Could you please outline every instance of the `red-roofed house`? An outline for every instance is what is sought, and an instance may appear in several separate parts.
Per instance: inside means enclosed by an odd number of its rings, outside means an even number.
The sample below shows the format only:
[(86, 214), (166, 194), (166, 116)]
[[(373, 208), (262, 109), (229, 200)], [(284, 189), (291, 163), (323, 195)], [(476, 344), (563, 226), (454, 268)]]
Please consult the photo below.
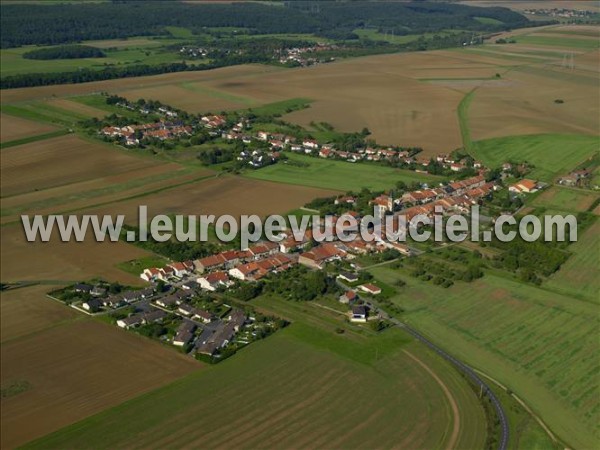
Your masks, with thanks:
[(210, 291), (214, 291), (222, 286), (227, 287), (231, 286), (232, 282), (229, 278), (228, 273), (220, 271), (211, 273), (197, 279), (197, 282), (200, 284), (201, 288)]

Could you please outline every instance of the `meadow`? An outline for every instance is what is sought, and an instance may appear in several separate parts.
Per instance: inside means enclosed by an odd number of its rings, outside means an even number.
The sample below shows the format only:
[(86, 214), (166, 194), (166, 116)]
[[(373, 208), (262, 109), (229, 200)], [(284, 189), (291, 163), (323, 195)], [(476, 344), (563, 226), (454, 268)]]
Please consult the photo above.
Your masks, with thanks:
[(592, 448), (598, 437), (598, 409), (597, 398), (598, 354), (596, 305), (546, 289), (520, 283), (504, 276), (487, 273), (484, 278), (469, 284), (460, 282), (447, 290), (411, 277), (405, 270), (380, 267), (369, 270), (379, 279), (393, 286), (399, 278), (407, 283), (392, 300), (406, 310), (404, 319), (459, 358), (497, 379), (526, 401), (559, 437), (575, 448)]
[(247, 177), (281, 183), (316, 187), (341, 191), (347, 191), (351, 190), (358, 191), (364, 187), (375, 190), (388, 190), (394, 187), (397, 181), (402, 181), (407, 183), (416, 182), (425, 182), (434, 184), (443, 181), (442, 178), (424, 174), (420, 174), (413, 171), (396, 169), (369, 163), (351, 163), (344, 161), (327, 160), (304, 155), (288, 154), (290, 163), (283, 162), (257, 171), (247, 173)]
[(571, 296), (597, 303), (600, 302), (599, 294), (600, 292), (600, 280), (598, 276), (598, 255), (600, 252), (600, 222), (597, 218), (593, 225), (582, 234), (578, 235), (578, 242), (571, 245), (569, 249), (573, 254), (561, 268), (560, 270), (551, 277), (545, 285), (549, 288)]
[(600, 196), (600, 194), (596, 192), (588, 190), (558, 186), (553, 186), (534, 198), (532, 202), (528, 202), (529, 206), (542, 207), (552, 210), (557, 210), (572, 213), (576, 213), (588, 210)]
[[(144, 64), (158, 64), (176, 62), (181, 62), (182, 58), (175, 51), (168, 51), (161, 47), (165, 44), (158, 40), (140, 40), (133, 39), (117, 42), (118, 46), (112, 47), (106, 43), (101, 46), (107, 57), (96, 58), (59, 59), (45, 60), (28, 59), (23, 57), (24, 53), (41, 48), (53, 48), (53, 46), (27, 46), (0, 50), (1, 77), (32, 73), (68, 72), (84, 69), (102, 70), (108, 67)], [(164, 41), (172, 44), (177, 40)], [(193, 63), (202, 65), (203, 61), (197, 62)], [(85, 45), (94, 45), (92, 42)]]
[(480, 160), (489, 167), (500, 167), (503, 163), (511, 160), (519, 162), (525, 161), (535, 166), (533, 170), (527, 177), (549, 182), (553, 181), (557, 176), (566, 174), (586, 159), (598, 151), (599, 138), (593, 136), (550, 134), (546, 135), (530, 135), (505, 137), (473, 142), (472, 153), (475, 158)]
[[(397, 339), (396, 350), (367, 365), (305, 343), (301, 337), (312, 332), (312, 328), (302, 324), (292, 324), (289, 328), (247, 348), (229, 360), (71, 426), (32, 443), (25, 448), (106, 448), (139, 446), (174, 447), (200, 446), (210, 448), (233, 446), (238, 448), (326, 446), (332, 448), (352, 448), (397, 446), (414, 448), (481, 447), (485, 438), (485, 417), (475, 395), (458, 374), (416, 344), (406, 344), (406, 337)], [(341, 336), (346, 346), (354, 344)], [(385, 339), (385, 333), (373, 339)], [(127, 422), (127, 427), (114, 425)]]

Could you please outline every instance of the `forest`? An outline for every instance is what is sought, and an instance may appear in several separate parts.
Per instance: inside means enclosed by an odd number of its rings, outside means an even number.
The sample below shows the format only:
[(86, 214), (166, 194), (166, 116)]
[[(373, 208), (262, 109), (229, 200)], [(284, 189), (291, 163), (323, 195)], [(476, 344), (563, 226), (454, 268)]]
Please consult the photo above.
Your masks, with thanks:
[[(348, 39), (353, 37), (353, 30), (359, 28), (378, 28), (382, 30), (393, 31), (398, 35), (431, 32), (447, 29), (456, 29), (476, 31), (498, 31), (527, 25), (529, 21), (524, 16), (505, 8), (484, 8), (448, 3), (438, 3), (417, 1), (408, 3), (356, 2), (310, 2), (296, 1), (275, 5), (252, 3), (208, 4), (188, 4), (176, 2), (152, 2), (114, 1), (105, 3), (65, 4), (2, 4), (0, 24), (2, 31), (0, 44), (2, 48), (16, 47), (24, 45), (52, 45), (79, 42), (85, 40), (114, 39), (136, 36), (169, 35), (166, 27), (173, 26), (189, 28), (196, 33), (207, 27), (239, 27), (255, 34), (288, 33), (313, 33), (320, 36), (338, 39)], [(478, 18), (494, 19), (483, 23)]]

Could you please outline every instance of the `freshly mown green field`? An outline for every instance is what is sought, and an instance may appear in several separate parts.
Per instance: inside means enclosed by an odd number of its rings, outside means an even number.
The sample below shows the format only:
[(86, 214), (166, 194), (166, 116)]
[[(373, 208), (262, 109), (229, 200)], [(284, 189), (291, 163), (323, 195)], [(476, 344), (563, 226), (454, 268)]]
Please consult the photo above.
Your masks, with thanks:
[(407, 283), (392, 300), (407, 310), (405, 319), (453, 354), (505, 384), (528, 403), (560, 438), (573, 448), (596, 448), (600, 434), (598, 425), (600, 416), (599, 385), (600, 356), (598, 338), (598, 305), (542, 288), (520, 283), (508, 278), (488, 274), (482, 279), (469, 284), (460, 281), (448, 290), (414, 278), (402, 269), (380, 267), (369, 270), (378, 278), (392, 286), (399, 277)]
[(561, 37), (552, 37), (529, 35), (524, 36), (519, 36), (514, 39), (519, 43), (546, 46), (567, 47), (580, 49), (591, 50), (600, 48), (600, 41), (592, 39), (565, 39)]
[(595, 223), (582, 234), (578, 235), (578, 241), (568, 248), (574, 253), (561, 268), (560, 270), (551, 277), (545, 285), (549, 288), (559, 291), (568, 296), (576, 296), (596, 303), (600, 302), (600, 279), (598, 275), (600, 248), (600, 220), (596, 219)]
[(286, 153), (292, 163), (283, 162), (251, 172), (247, 176), (257, 179), (270, 181), (346, 191), (352, 190), (357, 191), (364, 187), (375, 190), (384, 190), (393, 188), (399, 180), (407, 183), (416, 182), (437, 183), (443, 181), (443, 178), (369, 163), (351, 163), (343, 161), (328, 160), (309, 156)]
[(545, 134), (543, 135), (528, 135), (497, 138), (474, 142), (471, 152), (475, 158), (480, 160), (489, 167), (499, 167), (505, 162), (512, 160), (519, 162), (526, 161), (536, 167), (527, 177), (549, 182), (559, 175), (566, 174), (584, 160), (598, 150), (600, 143), (599, 137), (581, 135)]
[[(408, 338), (402, 337), (395, 352), (381, 357), (371, 364), (364, 364), (305, 342), (303, 337), (312, 334), (313, 328), (302, 324), (294, 325), (242, 351), (229, 360), (82, 421), (29, 444), (24, 448), (199, 448), (266, 448), (270, 447), (371, 448), (395, 447), (414, 448), (445, 448), (449, 445), (460, 448), (482, 448), (485, 440), (485, 416), (475, 394), (462, 378), (444, 362), (416, 343), (402, 344)], [(332, 336), (347, 343), (347, 347), (355, 344), (344, 336)], [(452, 402), (447, 396), (439, 382), (450, 391)], [(459, 424), (458, 435), (453, 434), (454, 424)], [(452, 403), (458, 406), (458, 416), (453, 412)], [(438, 381), (421, 363), (436, 374)]]

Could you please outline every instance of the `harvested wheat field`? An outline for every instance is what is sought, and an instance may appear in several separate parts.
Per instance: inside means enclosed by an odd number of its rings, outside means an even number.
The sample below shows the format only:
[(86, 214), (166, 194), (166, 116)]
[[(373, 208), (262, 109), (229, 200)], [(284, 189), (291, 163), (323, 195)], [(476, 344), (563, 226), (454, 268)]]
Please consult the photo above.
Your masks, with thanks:
[(8, 142), (55, 131), (58, 129), (53, 126), (36, 122), (2, 113), (0, 116), (0, 138), (1, 142)]
[[(600, 113), (600, 108), (596, 98), (588, 93), (597, 86), (597, 78), (591, 74), (578, 73), (556, 68), (531, 66), (513, 70), (502, 79), (506, 82), (492, 85), (486, 85), (476, 91), (468, 113), (471, 135), (474, 140), (480, 140), (497, 137), (526, 134), (552, 133), (589, 134), (596, 135), (600, 133), (600, 128), (597, 119)], [(564, 100), (562, 104), (555, 103), (557, 99)]]
[(3, 399), (1, 415), (2, 425), (1, 447), (5, 449), (14, 448), (34, 439), (168, 383), (202, 367), (200, 363), (150, 340), (90, 319), (81, 320), (56, 326), (40, 332), (3, 344), (1, 348), (2, 368), (1, 382), (3, 388), (18, 383), (27, 385), (24, 391)]
[(65, 213), (88, 208), (92, 205), (100, 205), (112, 203), (132, 197), (151, 195), (157, 191), (188, 183), (209, 176), (212, 172), (208, 170), (189, 169), (183, 168), (176, 164), (167, 163), (148, 167), (139, 170), (78, 182), (34, 192), (17, 195), (2, 199), (2, 203), (0, 223), (5, 224), (20, 221), (20, 214), (38, 214)]
[(26, 193), (109, 175), (142, 169), (155, 164), (152, 160), (134, 157), (103, 144), (94, 142), (90, 142), (73, 135), (69, 135), (35, 142), (9, 148), (2, 151), (1, 182), (3, 197)]
[(126, 214), (125, 223), (137, 223), (139, 205), (146, 205), (148, 209), (148, 216), (176, 213), (197, 215), (204, 214), (212, 214), (217, 215), (230, 214), (236, 216), (243, 214), (265, 216), (271, 214), (282, 214), (304, 205), (314, 198), (335, 195), (338, 191), (275, 183), (230, 176), (224, 176), (182, 186), (161, 192), (146, 198), (138, 198), (117, 203), (91, 211), (92, 214)]
[(163, 86), (129, 90), (121, 93), (131, 101), (135, 101), (141, 98), (161, 101), (161, 102), (192, 113), (198, 113), (211, 111), (218, 112), (225, 110), (231, 110), (244, 108), (245, 104), (225, 95), (220, 95), (216, 92), (196, 90), (184, 87), (186, 84), (183, 82), (184, 86), (178, 85)]
[(1, 239), (2, 255), (2, 264), (0, 270), (0, 278), (4, 283), (20, 281), (53, 280), (68, 282), (73, 282), (96, 277), (129, 284), (144, 284), (141, 280), (114, 267), (118, 263), (151, 255), (150, 253), (134, 246), (121, 242), (108, 242), (100, 243), (95, 241), (91, 233), (84, 242), (71, 242), (63, 243), (58, 236), (58, 232), (54, 232), (49, 242), (27, 242), (24, 233), (21, 223), (2, 227)]
[(45, 296), (48, 291), (56, 288), (56, 286), (46, 285), (35, 285), (35, 286), (12, 289), (0, 293), (0, 317), (1, 325), (0, 330), (2, 343), (37, 332), (62, 322), (71, 321), (84, 316), (56, 301), (52, 301)]
[(190, 82), (205, 82), (213, 80), (222, 80), (235, 77), (259, 77), (267, 73), (285, 70), (277, 67), (254, 64), (255, 65), (245, 65), (231, 66), (217, 69), (194, 72), (184, 72), (110, 80), (77, 84), (70, 84), (5, 90), (2, 95), (1, 102), (3, 104), (35, 100), (51, 99), (55, 97), (69, 97), (104, 92), (117, 93), (122, 95), (128, 90), (147, 88)]

